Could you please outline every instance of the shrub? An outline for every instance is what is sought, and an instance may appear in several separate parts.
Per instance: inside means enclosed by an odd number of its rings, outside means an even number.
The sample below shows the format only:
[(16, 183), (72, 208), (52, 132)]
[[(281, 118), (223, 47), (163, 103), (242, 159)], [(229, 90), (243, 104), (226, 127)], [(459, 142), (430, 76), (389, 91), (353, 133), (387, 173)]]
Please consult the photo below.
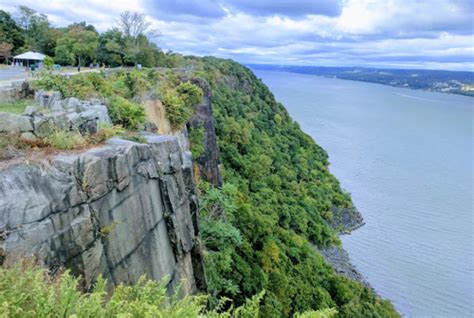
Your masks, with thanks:
[(184, 100), (185, 104), (189, 107), (193, 107), (201, 102), (203, 97), (203, 93), (202, 89), (188, 81), (188, 82), (183, 83), (179, 84), (176, 90), (180, 97)]
[(133, 97), (140, 93), (150, 90), (151, 87), (150, 82), (147, 77), (149, 76), (146, 72), (137, 70), (132, 70), (132, 71), (126, 74), (125, 83), (130, 93), (130, 97)]
[(38, 78), (31, 83), (35, 89), (43, 89), (49, 91), (53, 90), (54, 91), (59, 91), (62, 96), (68, 96), (69, 92), (68, 85), (67, 81), (68, 81), (66, 77), (58, 74), (53, 74), (49, 72), (41, 72), (37, 74)]
[(82, 99), (101, 96), (110, 96), (112, 93), (112, 87), (106, 79), (103, 73), (92, 72), (74, 75), (69, 78), (59, 74), (54, 74), (50, 72), (40, 72), (37, 76), (38, 79), (32, 82), (34, 88), (48, 90), (59, 91), (63, 97), (76, 97)]
[(166, 111), (166, 115), (173, 129), (178, 129), (182, 127), (188, 121), (192, 114), (192, 108), (188, 107), (182, 98), (177, 93), (175, 89), (169, 88), (165, 88), (161, 90), (161, 95), (162, 101)]
[(189, 134), (189, 139), (191, 151), (194, 158), (199, 158), (203, 155), (205, 150), (204, 139), (204, 135), (205, 133), (203, 124), (198, 127), (195, 127), (190, 129)]
[(84, 147), (87, 143), (87, 141), (79, 132), (75, 131), (58, 130), (54, 130), (51, 134), (44, 139), (46, 143), (55, 148), (63, 150), (69, 150)]
[(128, 129), (136, 129), (145, 123), (146, 119), (146, 115), (145, 111), (143, 107), (137, 104), (131, 102), (122, 97), (118, 96), (115, 96), (109, 99), (108, 108), (109, 114), (112, 120), (115, 125), (121, 125)]
[(46, 56), (43, 61), (44, 65), (44, 67), (48, 70), (52, 70), (54, 66), (54, 59), (52, 57)]
[(99, 129), (96, 134), (92, 137), (96, 143), (102, 142), (107, 140), (114, 136), (120, 135), (124, 133), (125, 131), (122, 126), (118, 125), (112, 126), (107, 124), (103, 124), (99, 126)]

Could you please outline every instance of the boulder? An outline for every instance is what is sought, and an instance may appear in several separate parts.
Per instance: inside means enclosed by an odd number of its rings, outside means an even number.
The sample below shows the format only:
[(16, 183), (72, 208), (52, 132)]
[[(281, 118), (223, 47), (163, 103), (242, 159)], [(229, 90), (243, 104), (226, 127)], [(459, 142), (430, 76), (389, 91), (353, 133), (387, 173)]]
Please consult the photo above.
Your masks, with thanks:
[(54, 103), (55, 102), (61, 100), (61, 96), (60, 92), (54, 91), (49, 91), (39, 90), (35, 92), (35, 100), (37, 104), (41, 107), (49, 109)]
[(28, 116), (22, 116), (9, 113), (0, 112), (0, 132), (7, 133), (18, 133), (30, 131), (33, 131), (33, 127), (30, 120)]

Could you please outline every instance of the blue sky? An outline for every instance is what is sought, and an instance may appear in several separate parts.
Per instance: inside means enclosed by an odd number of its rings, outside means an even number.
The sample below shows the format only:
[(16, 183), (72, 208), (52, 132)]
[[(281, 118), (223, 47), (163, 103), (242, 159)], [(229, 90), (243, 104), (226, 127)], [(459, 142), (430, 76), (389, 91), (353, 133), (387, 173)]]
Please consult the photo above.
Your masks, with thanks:
[(338, 66), (356, 66), (469, 70), (474, 71), (474, 1), (460, 0), (297, 0), (290, 1), (272, 0), (88, 0), (75, 1), (71, 0), (25, 1), (0, 0), (0, 8), (14, 13), (18, 5), (26, 5), (47, 15), (56, 26), (65, 26), (74, 21), (85, 21), (96, 25), (100, 32), (117, 24), (118, 15), (125, 10), (138, 11), (146, 14), (155, 27), (163, 34), (157, 41), (162, 49), (196, 55), (213, 55), (233, 59), (245, 63)]

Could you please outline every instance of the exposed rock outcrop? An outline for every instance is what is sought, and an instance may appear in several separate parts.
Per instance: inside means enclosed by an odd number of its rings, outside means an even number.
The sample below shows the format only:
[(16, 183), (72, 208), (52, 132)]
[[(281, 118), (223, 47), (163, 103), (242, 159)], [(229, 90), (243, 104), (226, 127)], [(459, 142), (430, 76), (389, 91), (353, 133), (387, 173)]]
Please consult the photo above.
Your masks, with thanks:
[(192, 83), (200, 87), (203, 91), (203, 102), (195, 107), (194, 115), (188, 123), (192, 128), (196, 129), (200, 127), (204, 127), (204, 138), (203, 142), (204, 146), (204, 153), (198, 158), (194, 158), (199, 168), (200, 175), (202, 179), (216, 186), (222, 186), (222, 179), (219, 167), (220, 161), (219, 148), (217, 143), (216, 126), (215, 119), (212, 114), (212, 98), (210, 86), (202, 80), (197, 79), (193, 79)]
[(29, 82), (24, 80), (13, 80), (9, 86), (4, 86), (0, 87), (0, 100), (4, 102), (14, 102), (21, 99), (28, 98), (34, 94), (34, 92)]
[(42, 264), (53, 270), (61, 266), (69, 267), (75, 275), (82, 275), (84, 288), (88, 289), (100, 273), (112, 284), (135, 282), (143, 273), (154, 280), (168, 277), (170, 290), (182, 279), (186, 281), (182, 290), (186, 295), (207, 286), (198, 241), (197, 213), (198, 209), (193, 183), (191, 154), (180, 150), (176, 137), (147, 135), (148, 144), (139, 144), (119, 139), (111, 139), (106, 146), (92, 149), (82, 153), (57, 156), (50, 160), (49, 165), (20, 164), (0, 172), (0, 260), (4, 263), (14, 262), (19, 258), (33, 256)]
[(332, 209), (333, 217), (331, 223), (331, 227), (340, 233), (344, 234), (348, 234), (352, 231), (357, 229), (365, 224), (363, 218), (361, 214), (355, 207), (349, 208), (343, 208), (333, 207)]
[(33, 106), (28, 106), (23, 116), (6, 113), (1, 113), (0, 120), (0, 133), (13, 133), (25, 136), (33, 135), (39, 137), (47, 137), (54, 129), (67, 130), (76, 130), (84, 134), (95, 133), (101, 124), (111, 124), (111, 120), (108, 114), (106, 106), (98, 100), (81, 101), (76, 98), (61, 99), (59, 92), (52, 92), (38, 91), (35, 95), (37, 105)]
[(319, 251), (325, 259), (334, 269), (338, 274), (343, 275), (349, 278), (361, 283), (367, 287), (372, 288), (371, 286), (365, 278), (357, 269), (351, 262), (348, 254), (342, 247), (336, 246), (332, 246), (319, 250)]

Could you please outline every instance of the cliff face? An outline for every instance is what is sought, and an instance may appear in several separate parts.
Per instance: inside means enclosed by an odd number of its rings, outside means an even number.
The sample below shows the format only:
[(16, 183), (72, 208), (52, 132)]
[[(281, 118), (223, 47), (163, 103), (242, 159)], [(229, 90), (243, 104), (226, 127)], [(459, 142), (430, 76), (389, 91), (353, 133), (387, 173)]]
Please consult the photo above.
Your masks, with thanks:
[(193, 181), (191, 156), (189, 152), (182, 151), (175, 137), (147, 135), (148, 144), (139, 144), (118, 139), (112, 139), (104, 146), (76, 154), (71, 154), (54, 157), (45, 164), (19, 164), (0, 172), (0, 263), (13, 263), (21, 257), (33, 257), (53, 271), (62, 266), (70, 268), (74, 274), (83, 276), (83, 286), (86, 290), (101, 273), (111, 284), (135, 282), (143, 273), (154, 280), (168, 277), (170, 290), (182, 279), (186, 280), (182, 292), (188, 294), (206, 287), (206, 283), (198, 240), (197, 216), (198, 210)]
[(219, 150), (217, 142), (216, 127), (216, 121), (212, 113), (212, 106), (211, 101), (212, 97), (211, 93), (211, 89), (208, 84), (201, 80), (194, 79), (192, 83), (198, 86), (203, 90), (203, 99), (202, 103), (196, 106), (193, 117), (190, 120), (188, 124), (191, 128), (196, 129), (200, 127), (204, 127), (204, 140), (202, 141), (204, 146), (204, 152), (199, 158), (195, 158), (201, 178), (206, 181), (216, 186), (222, 186), (222, 178), (219, 169), (220, 160), (219, 159)]

